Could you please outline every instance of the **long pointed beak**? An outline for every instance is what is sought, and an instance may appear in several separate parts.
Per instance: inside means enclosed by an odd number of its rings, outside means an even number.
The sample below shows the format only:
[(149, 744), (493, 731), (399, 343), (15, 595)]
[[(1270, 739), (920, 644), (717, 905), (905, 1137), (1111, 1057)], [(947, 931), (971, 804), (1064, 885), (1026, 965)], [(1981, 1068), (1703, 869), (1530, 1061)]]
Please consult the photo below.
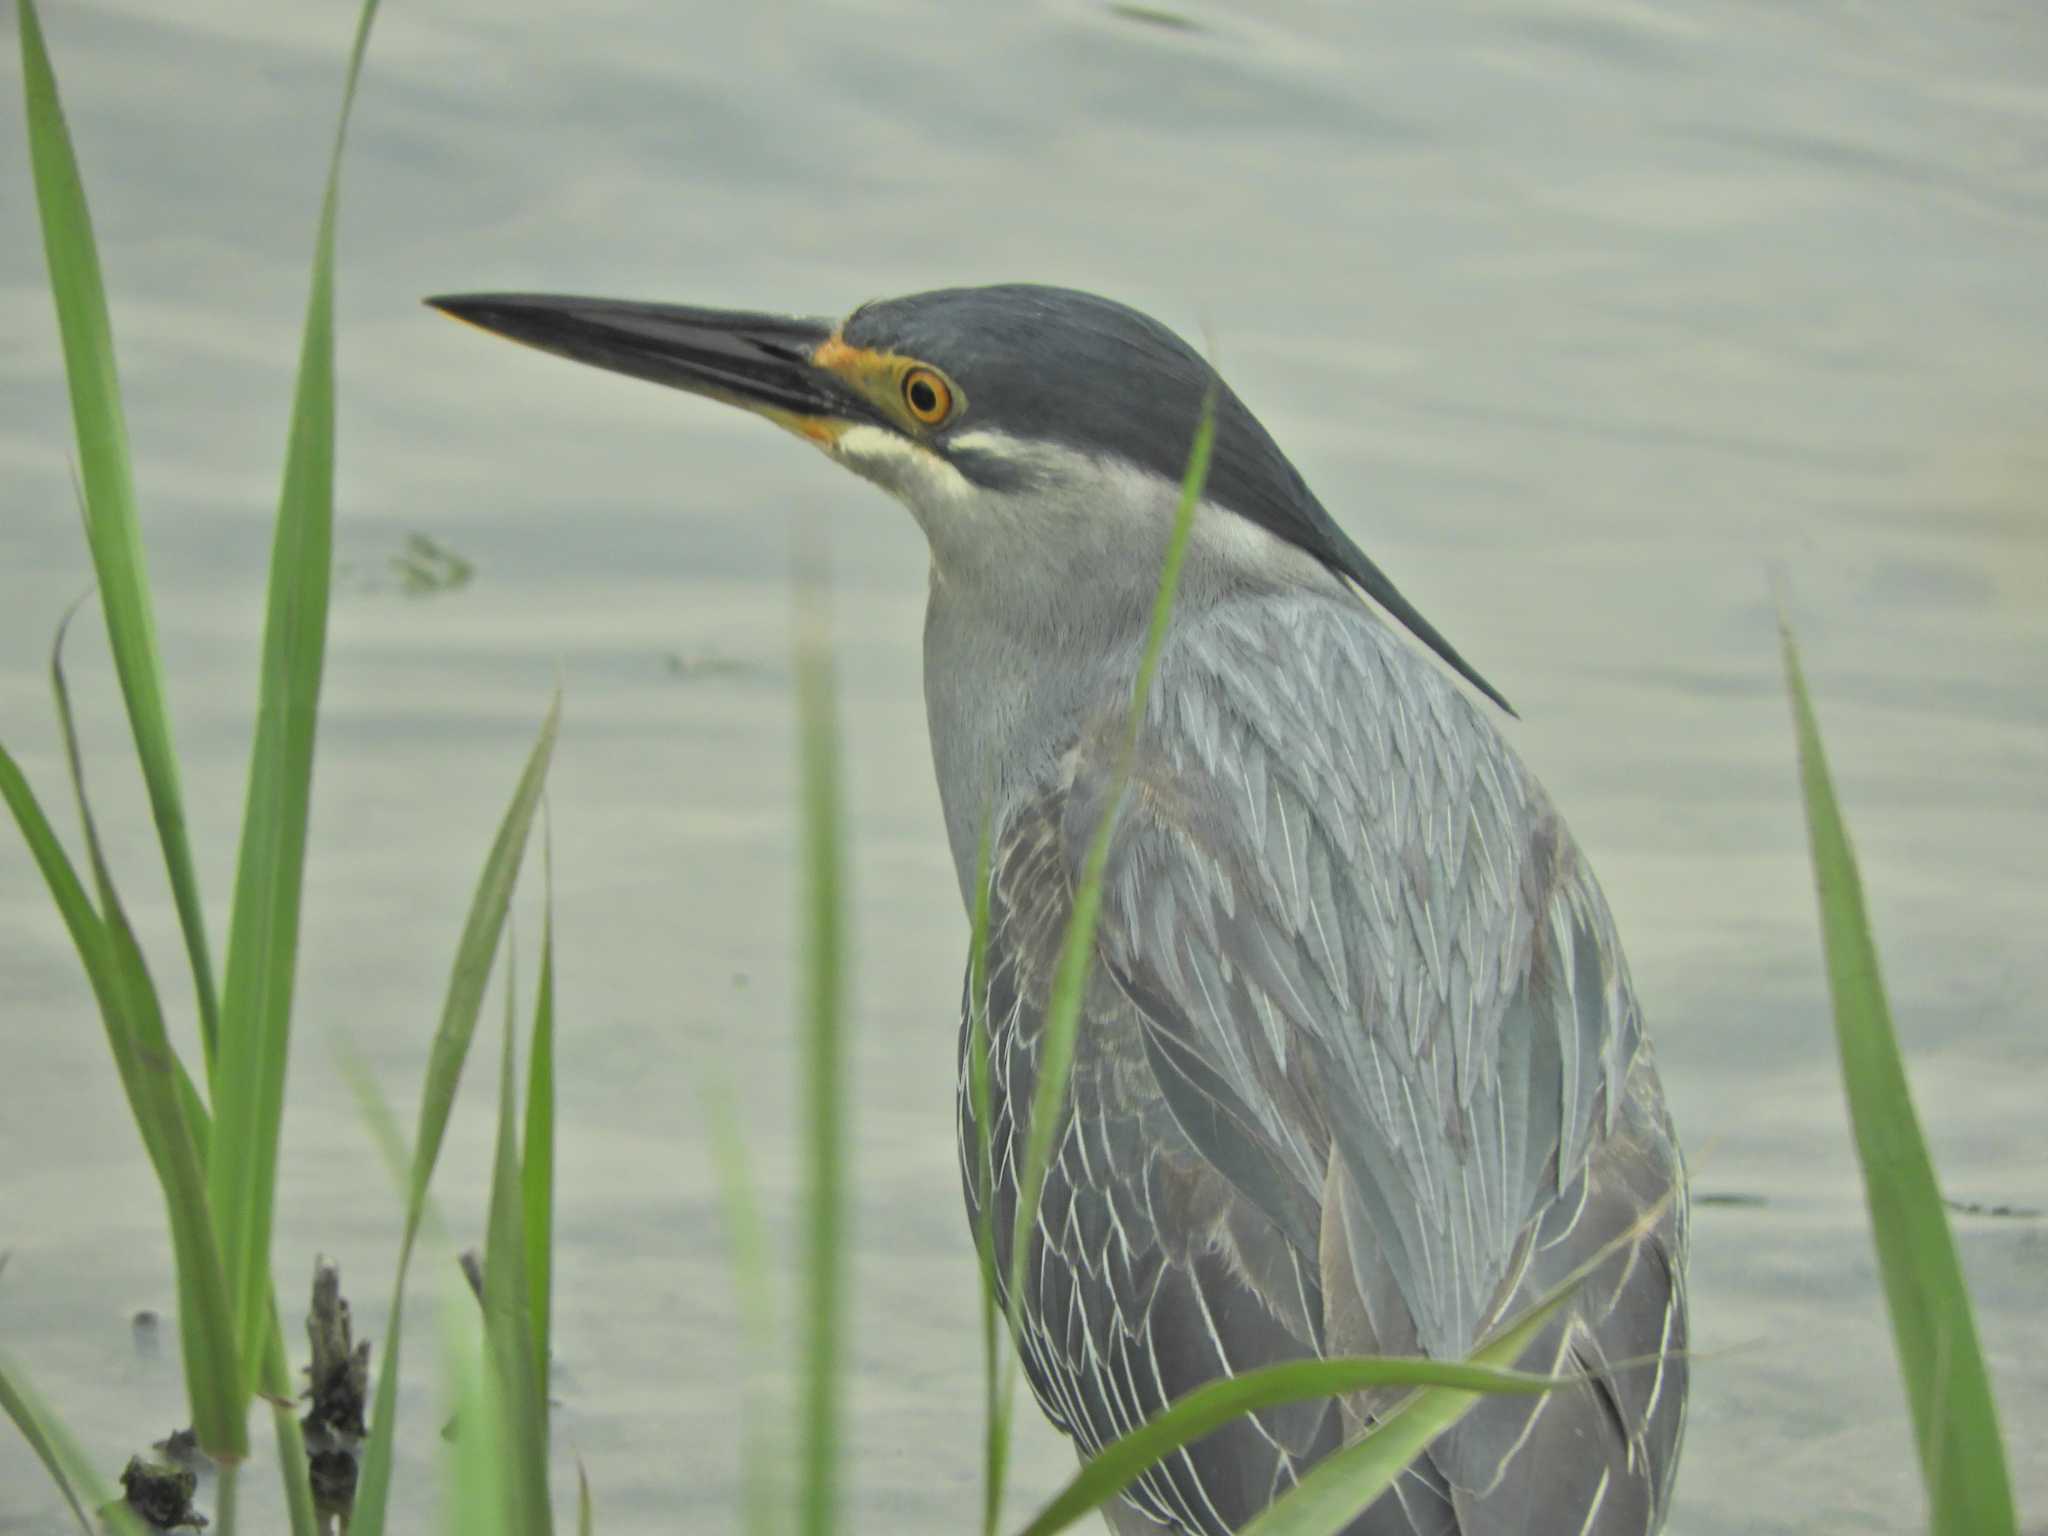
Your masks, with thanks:
[(557, 355), (744, 407), (812, 440), (828, 441), (850, 422), (876, 420), (875, 410), (838, 375), (814, 363), (814, 354), (834, 333), (833, 323), (819, 319), (569, 296), (478, 294), (430, 297), (427, 304), (478, 327)]

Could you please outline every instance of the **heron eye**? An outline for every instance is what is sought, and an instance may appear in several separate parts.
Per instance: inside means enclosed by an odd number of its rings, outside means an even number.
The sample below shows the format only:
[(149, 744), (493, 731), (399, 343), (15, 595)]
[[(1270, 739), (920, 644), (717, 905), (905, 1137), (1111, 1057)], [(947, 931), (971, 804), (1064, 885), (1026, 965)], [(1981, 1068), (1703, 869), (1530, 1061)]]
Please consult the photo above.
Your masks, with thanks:
[(905, 407), (916, 420), (928, 426), (940, 424), (950, 413), (953, 405), (953, 392), (947, 381), (932, 369), (920, 366), (908, 370), (903, 376), (901, 391)]

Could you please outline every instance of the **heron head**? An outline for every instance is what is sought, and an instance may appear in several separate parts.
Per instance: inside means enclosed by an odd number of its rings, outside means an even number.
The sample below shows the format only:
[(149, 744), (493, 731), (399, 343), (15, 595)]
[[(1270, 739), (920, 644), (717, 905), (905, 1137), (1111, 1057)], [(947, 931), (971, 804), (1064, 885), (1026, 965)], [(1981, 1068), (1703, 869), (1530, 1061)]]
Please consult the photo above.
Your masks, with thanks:
[[(1127, 306), (1069, 288), (1010, 284), (941, 290), (865, 304), (840, 321), (592, 298), (498, 294), (439, 297), (427, 302), (459, 319), (550, 352), (743, 407), (813, 443), (832, 459), (895, 494), (920, 521), (942, 566), (949, 548), (972, 548), (996, 568), (1053, 540), (1117, 541), (1119, 508), (1139, 509), (1149, 524), (1176, 502), (1204, 405), (1214, 402), (1214, 439), (1202, 510), (1211, 527), (1249, 551), (1288, 545), (1378, 603), (1497, 705), (1509, 708), (1330, 517), (1275, 442), (1198, 352), (1162, 324)], [(1156, 561), (1156, 532), (1142, 543)]]

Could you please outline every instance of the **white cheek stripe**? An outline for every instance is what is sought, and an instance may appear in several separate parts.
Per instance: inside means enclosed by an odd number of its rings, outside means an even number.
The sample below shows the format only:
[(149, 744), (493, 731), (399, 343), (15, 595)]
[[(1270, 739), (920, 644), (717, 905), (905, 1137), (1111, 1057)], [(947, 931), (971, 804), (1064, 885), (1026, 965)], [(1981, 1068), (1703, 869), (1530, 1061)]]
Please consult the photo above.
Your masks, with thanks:
[(856, 424), (843, 429), (825, 451), (852, 468), (893, 485), (906, 500), (926, 495), (935, 500), (960, 502), (973, 494), (973, 486), (955, 467), (939, 455), (894, 431), (868, 424)]
[[(1086, 453), (1063, 445), (1021, 438), (998, 429), (978, 428), (955, 436), (953, 446), (1037, 471), (1045, 478), (1041, 489), (1015, 494), (977, 486), (943, 456), (898, 432), (864, 422), (846, 427), (825, 450), (833, 459), (896, 494), (925, 529), (940, 567), (983, 566), (1013, 584), (1046, 560), (1046, 545), (1085, 536), (1095, 545), (1116, 526), (1151, 550), (1153, 533), (1170, 525), (1182, 485), (1115, 455)], [(1222, 568), (1253, 572), (1284, 585), (1315, 584), (1329, 580), (1312, 557), (1256, 523), (1204, 499), (1195, 522), (1194, 545), (1199, 557)]]
[[(1092, 484), (1095, 494), (1086, 497), (1081, 508), (1091, 520), (1123, 514), (1140, 526), (1153, 526), (1162, 517), (1170, 519), (1177, 508), (1183, 484), (1117, 456), (1089, 454), (1051, 444), (1034, 442), (995, 429), (981, 429), (955, 436), (955, 447), (987, 453), (1018, 465), (1036, 467), (1075, 484)], [(1196, 544), (1227, 567), (1286, 573), (1292, 579), (1315, 579), (1301, 574), (1316, 565), (1312, 557), (1255, 522), (1204, 498), (1198, 508), (1194, 534)]]
[(1034, 455), (1057, 454), (1058, 450), (1048, 449), (1000, 430), (984, 428), (957, 434), (953, 439), (954, 445), (972, 452), (978, 452), (1012, 461), (1026, 460)]

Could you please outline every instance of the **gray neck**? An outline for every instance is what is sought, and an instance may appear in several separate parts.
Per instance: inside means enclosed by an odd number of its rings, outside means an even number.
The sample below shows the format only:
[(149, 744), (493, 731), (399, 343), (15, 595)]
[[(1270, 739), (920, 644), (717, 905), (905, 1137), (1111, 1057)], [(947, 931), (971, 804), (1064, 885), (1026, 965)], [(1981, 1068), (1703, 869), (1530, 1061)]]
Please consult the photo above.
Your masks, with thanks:
[[(1120, 715), (1128, 704), (1158, 584), (1178, 488), (1160, 480), (1147, 494), (1066, 518), (1039, 499), (1027, 510), (1035, 526), (1005, 527), (1007, 517), (976, 518), (977, 526), (950, 533), (927, 523), (933, 558), (924, 640), (925, 696), (937, 780), (962, 896), (969, 913), (984, 815), (994, 840), (1019, 802), (1057, 782), (1061, 757), (1087, 725)], [(1310, 557), (1230, 513), (1205, 505), (1199, 511), (1175, 606), (1176, 628), (1217, 604), (1307, 588), (1341, 593), (1342, 585)]]
[(1057, 621), (1079, 613), (1122, 614), (1126, 606), (1086, 592), (1067, 599), (1037, 598), (1014, 588), (990, 591), (952, 581), (934, 564), (924, 637), (925, 698), (936, 776), (963, 901), (971, 914), (973, 885), (984, 816), (995, 839), (1017, 803), (1056, 779), (1061, 755), (1087, 722), (1127, 702), (1142, 646), (1143, 627), (1130, 625), (1076, 625)]

